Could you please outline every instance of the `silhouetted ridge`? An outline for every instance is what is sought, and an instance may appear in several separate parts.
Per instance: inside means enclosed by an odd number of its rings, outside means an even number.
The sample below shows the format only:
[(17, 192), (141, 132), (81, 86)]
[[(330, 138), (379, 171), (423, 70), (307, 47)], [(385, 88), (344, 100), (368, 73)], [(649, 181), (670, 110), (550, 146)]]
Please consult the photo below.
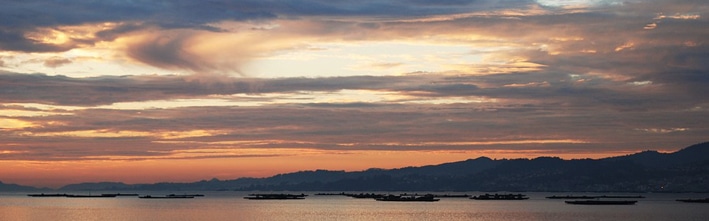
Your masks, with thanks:
[(675, 158), (680, 161), (687, 163), (699, 163), (703, 161), (707, 161), (707, 156), (709, 156), (709, 142), (701, 143), (689, 146), (671, 154)]
[(32, 191), (47, 190), (28, 186), (24, 186), (15, 184), (7, 184), (0, 181), (0, 192), (18, 192), (23, 191), (23, 192), (28, 191)]
[(648, 150), (649, 151), (645, 151), (633, 154), (622, 156), (603, 159), (605, 161), (626, 161), (633, 162), (637, 164), (642, 165), (648, 167), (659, 168), (670, 167), (678, 163), (671, 159), (669, 154), (660, 153), (656, 151), (652, 151)]
[(439, 164), (440, 165), (432, 165), (417, 167), (408, 167), (397, 169), (390, 170), (397, 174), (410, 174), (415, 173), (425, 175), (429, 175), (433, 176), (437, 175), (442, 176), (462, 176), (467, 175), (474, 174), (493, 168), (501, 163), (486, 157), (481, 157), (474, 159), (470, 159), (463, 161)]
[(656, 151), (645, 151), (629, 155), (599, 159), (582, 159), (566, 160), (556, 157), (541, 157), (533, 159), (507, 159), (495, 160), (485, 157), (463, 161), (416, 167), (407, 167), (395, 169), (372, 169), (351, 172), (322, 170), (308, 171), (281, 174), (266, 178), (242, 178), (231, 180), (221, 180), (215, 179), (189, 183), (128, 184), (104, 182), (67, 185), (63, 190), (110, 190), (114, 192), (120, 190), (161, 190), (165, 191), (214, 190), (275, 191), (396, 191), (538, 191), (581, 192), (613, 191), (618, 192), (709, 192), (709, 143), (699, 143), (673, 153), (660, 153)]
[(604, 160), (623, 161), (630, 161), (648, 167), (657, 168), (680, 167), (685, 167), (694, 164), (702, 163), (708, 161), (709, 151), (709, 142), (692, 145), (672, 153), (661, 153), (649, 150), (629, 155), (616, 157), (607, 158)]
[(61, 187), (60, 190), (67, 191), (84, 191), (93, 190), (97, 188), (99, 188), (103, 190), (120, 190), (128, 188), (132, 187), (131, 186), (127, 184), (120, 182), (99, 182), (97, 183), (87, 183), (71, 184)]

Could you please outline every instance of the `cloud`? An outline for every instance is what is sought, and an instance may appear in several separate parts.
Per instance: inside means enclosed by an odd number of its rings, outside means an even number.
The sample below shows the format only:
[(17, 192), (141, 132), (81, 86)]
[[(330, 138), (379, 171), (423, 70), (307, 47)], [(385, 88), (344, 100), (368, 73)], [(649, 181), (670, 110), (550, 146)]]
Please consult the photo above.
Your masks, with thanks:
[[(488, 75), (448, 75), (440, 73), (415, 73), (399, 76), (362, 76), (315, 78), (246, 79), (224, 76), (207, 80), (204, 76), (134, 76), (79, 78), (5, 73), (0, 76), (0, 102), (13, 104), (0, 107), (4, 111), (32, 111), (32, 114), (8, 114), (3, 117), (6, 124), (23, 125), (21, 130), (1, 130), (0, 135), (7, 138), (1, 149), (18, 153), (31, 147), (34, 154), (4, 155), (8, 159), (79, 159), (90, 160), (108, 156), (118, 159), (161, 157), (168, 153), (198, 147), (233, 148), (294, 148), (332, 150), (465, 150), (492, 149), (519, 150), (565, 150), (570, 147), (578, 151), (615, 150), (617, 143), (630, 143), (632, 147), (666, 145), (690, 141), (700, 142), (706, 132), (707, 100), (686, 95), (694, 93), (687, 90), (675, 90), (674, 86), (665, 84), (634, 85), (600, 75), (572, 75), (565, 73), (536, 71), (532, 72)], [(120, 108), (105, 106), (112, 103), (168, 101), (178, 99), (195, 101), (194, 105)], [(255, 104), (250, 106), (230, 105), (213, 105), (200, 99), (220, 98), (227, 102)], [(349, 95), (345, 101), (333, 95), (351, 90), (373, 92)], [(370, 99), (377, 92), (383, 99)], [(33, 103), (48, 104), (39, 107)]]
[[(289, 50), (299, 50), (317, 42), (423, 40), (441, 43), (455, 42), (470, 47), (525, 48), (521, 51), (505, 49), (487, 54), (499, 61), (514, 55), (521, 56), (514, 65), (528, 65), (469, 69), (484, 72), (533, 70), (545, 66), (583, 71), (608, 71), (630, 74), (645, 54), (638, 54), (638, 50), (653, 50), (649, 47), (671, 46), (676, 38), (685, 38), (679, 44), (700, 47), (704, 45), (701, 13), (687, 11), (691, 2), (671, 2), (631, 3), (589, 6), (580, 10), (538, 6), (536, 2), (523, 0), (497, 1), (442, 1), (430, 2), (405, 0), (392, 2), (382, 1), (340, 2), (306, 0), (302, 1), (244, 1), (220, 2), (181, 1), (159, 4), (152, 1), (76, 3), (57, 5), (53, 2), (12, 3), (2, 10), (5, 23), (0, 26), (1, 49), (16, 51), (39, 52), (65, 51), (77, 48), (92, 47), (101, 42), (111, 42), (129, 58), (144, 64), (170, 70), (185, 70), (196, 73), (233, 73), (244, 75), (243, 66), (254, 59)], [(47, 16), (20, 20), (23, 12), (39, 11), (37, 5), (58, 9), (46, 12)], [(83, 30), (82, 37), (75, 34), (80, 25), (100, 27), (94, 30)], [(657, 4), (668, 10), (659, 15), (649, 4)], [(647, 23), (663, 23), (661, 28), (645, 30)], [(618, 65), (630, 58), (639, 60)], [(597, 70), (606, 66), (617, 70)], [(683, 36), (673, 35), (678, 31), (684, 32)], [(613, 39), (602, 36), (616, 35)]]
[(225, 76), (219, 77), (214, 75), (160, 76), (136, 76), (73, 78), (62, 76), (50, 76), (39, 74), (20, 74), (6, 73), (0, 75), (0, 82), (4, 86), (0, 98), (3, 103), (34, 103), (64, 105), (87, 106), (103, 105), (121, 102), (161, 100), (188, 98), (199, 98), (216, 95), (279, 93), (287, 93), (301, 91), (336, 91), (348, 89), (359, 89), (393, 91), (402, 90), (410, 91), (415, 90), (429, 91), (436, 90), (425, 86), (416, 86), (439, 77), (433, 76), (377, 77), (367, 76), (340, 77), (326, 78), (286, 78), (278, 79), (236, 78)]
[[(0, 12), (0, 50), (22, 52), (65, 52), (73, 49), (94, 47), (103, 42), (126, 43), (122, 48), (127, 56), (139, 62), (156, 67), (175, 70), (180, 69), (196, 72), (233, 73), (243, 74), (240, 67), (253, 58), (280, 50), (296, 48), (303, 45), (304, 40), (310, 41), (325, 38), (362, 39), (366, 36), (332, 36), (348, 32), (345, 28), (351, 26), (361, 30), (356, 32), (367, 35), (362, 29), (377, 29), (377, 22), (362, 22), (366, 16), (374, 16), (386, 21), (422, 17), (454, 14), (493, 9), (516, 8), (525, 8), (535, 2), (524, 0), (494, 1), (450, 1), (430, 2), (403, 0), (399, 1), (381, 1), (339, 2), (316, 0), (266, 1), (243, 0), (239, 1), (212, 1), (208, 2), (191, 0), (163, 2), (147, 1), (91, 2), (73, 0), (60, 2), (48, 1), (23, 1), (4, 4)], [(293, 26), (267, 34), (253, 34), (242, 31), (220, 26), (226, 22), (248, 23), (275, 22)], [(78, 29), (85, 29), (89, 27), (101, 27), (83, 31), (83, 36), (76, 35)], [(306, 28), (303, 32), (297, 29), (309, 25), (315, 29)], [(222, 44), (218, 49), (209, 44)]]
[[(529, 1), (346, 1), (308, 1), (168, 2), (163, 5), (154, 2), (100, 2), (59, 6), (52, 2), (33, 2), (54, 10), (37, 9), (24, 2), (12, 2), (0, 9), (0, 50), (24, 52), (66, 51), (107, 42), (134, 61), (169, 70), (189, 70), (193, 75), (134, 75), (79, 78), (5, 72), (0, 75), (0, 97), (3, 128), (0, 132), (4, 159), (103, 159), (107, 156), (144, 159), (201, 147), (238, 148), (294, 148), (330, 150), (469, 150), (485, 149), (581, 151), (618, 150), (621, 142), (629, 149), (666, 146), (679, 147), (706, 140), (709, 91), (706, 16), (707, 6), (691, 1), (649, 1), (599, 5), (578, 8), (540, 7)], [(469, 47), (472, 55), (480, 56), (481, 64), (460, 62), (441, 72), (416, 72), (392, 76), (355, 76), (308, 78), (258, 78), (242, 72), (241, 67), (251, 60), (290, 50), (300, 50), (322, 42), (344, 42), (408, 41)], [(59, 57), (46, 60), (49, 67), (65, 66), (70, 60)], [(393, 68), (403, 64), (393, 62), (369, 63), (382, 68)], [(22, 10), (48, 16), (23, 17)], [(167, 102), (190, 103), (166, 107)], [(243, 74), (233, 78), (229, 73)]]
[[(209, 25), (223, 21), (241, 21), (271, 19), (281, 16), (369, 16), (374, 15), (400, 17), (435, 15), (484, 10), (494, 8), (514, 8), (523, 7), (534, 2), (525, 0), (491, 1), (438, 1), (434, 3), (419, 1), (381, 1), (339, 2), (316, 0), (265, 1), (260, 0), (214, 1), (207, 2), (195, 0), (157, 2), (148, 0), (130, 1), (91, 1), (75, 0), (59, 2), (49, 1), (27, 0), (29, 1), (9, 2), (3, 5), (0, 18), (3, 22), (0, 27), (4, 42), (14, 42), (23, 44), (2, 44), (4, 50), (51, 51), (50, 45), (40, 44), (25, 38), (23, 34), (38, 28), (110, 22), (115, 23), (133, 23), (137, 22), (155, 25), (167, 29), (203, 29), (220, 30)], [(131, 26), (119, 26), (115, 31), (107, 30), (102, 33), (114, 32), (118, 33)], [(40, 13), (44, 16), (31, 16)]]
[(57, 57), (53, 57), (44, 61), (44, 66), (52, 68), (56, 68), (64, 65), (72, 63), (72, 62), (70, 59)]
[[(544, 100), (550, 103), (560, 103), (581, 107), (597, 106), (619, 110), (638, 110), (692, 108), (707, 101), (706, 97), (698, 96), (704, 89), (698, 87), (704, 84), (700, 78), (680, 75), (672, 78), (687, 77), (685, 81), (669, 85), (668, 80), (652, 79), (653, 85), (638, 85), (594, 75), (572, 75), (553, 72), (537, 72), (475, 76), (447, 76), (434, 73), (399, 76), (362, 76), (315, 78), (280, 78), (276, 79), (236, 78), (226, 76), (209, 78), (200, 75), (182, 76), (134, 76), (112, 77), (74, 78), (59, 76), (16, 74), (0, 74), (0, 81), (4, 85), (0, 98), (3, 103), (33, 103), (80, 106), (88, 106), (107, 105), (116, 103), (182, 99), (200, 99), (212, 96), (223, 96), (254, 94), (261, 95), (309, 92), (336, 92), (344, 90), (358, 90), (379, 91), (422, 99), (441, 99), (470, 96), (492, 99), (501, 99)], [(512, 87), (509, 85), (530, 85), (543, 80), (543, 87)], [(689, 85), (696, 85), (697, 89), (689, 87), (678, 89), (676, 84)], [(665, 82), (660, 85), (654, 82)]]
[(398, 67), (403, 65), (403, 63), (399, 62), (395, 63), (391, 62), (384, 62), (380, 63), (374, 63), (367, 65), (366, 69), (372, 69), (370, 68), (379, 69), (388, 69)]
[(637, 130), (649, 133), (666, 133), (681, 132), (686, 131), (689, 129), (687, 128), (671, 128), (667, 129), (659, 128), (638, 128), (635, 130)]
[(39, 42), (35, 40), (26, 38), (22, 32), (22, 31), (4, 29), (0, 27), (0, 50), (14, 51), (35, 52), (52, 52), (65, 51), (70, 49), (75, 46), (68, 44), (50, 44)]
[[(71, 111), (72, 115), (53, 115), (17, 118), (35, 124), (20, 131), (0, 131), (7, 138), (0, 148), (11, 151), (31, 151), (36, 154), (7, 157), (28, 160), (60, 158), (89, 160), (104, 156), (113, 156), (117, 159), (169, 156), (174, 152), (202, 147), (230, 149), (253, 148), (296, 148), (330, 150), (458, 150), (501, 149), (512, 150), (531, 149), (560, 150), (572, 147), (577, 151), (602, 150), (616, 150), (618, 142), (631, 143), (635, 146), (665, 144), (681, 140), (685, 142), (704, 139), (701, 134), (706, 132), (704, 111), (665, 110), (661, 111), (615, 111), (602, 108), (583, 108), (553, 103), (544, 103), (547, 97), (536, 101), (492, 103), (417, 104), (413, 103), (367, 104), (328, 103), (296, 105), (268, 105), (257, 107), (226, 107), (208, 106), (130, 110), (117, 110), (93, 108)], [(661, 133), (668, 130), (636, 128), (673, 128), (673, 133)], [(648, 139), (647, 132), (661, 132)], [(18, 137), (15, 133), (25, 134)]]

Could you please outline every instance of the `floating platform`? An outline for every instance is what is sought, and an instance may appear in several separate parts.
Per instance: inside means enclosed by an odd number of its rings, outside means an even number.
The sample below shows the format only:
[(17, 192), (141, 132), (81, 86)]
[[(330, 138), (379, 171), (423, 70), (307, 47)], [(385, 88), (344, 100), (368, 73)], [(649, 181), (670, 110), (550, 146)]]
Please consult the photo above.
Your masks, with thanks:
[(375, 198), (375, 200), (380, 201), (385, 201), (406, 202), (435, 202), (440, 200), (441, 199), (434, 198), (434, 195), (428, 194), (426, 195), (421, 196), (413, 195), (389, 195), (379, 198)]
[(638, 201), (617, 200), (578, 200), (576, 201), (566, 201), (564, 202), (568, 204), (581, 205), (633, 205), (637, 203)]
[(525, 195), (521, 194), (484, 194), (482, 195), (470, 197), (470, 199), (477, 200), (526, 200), (530, 198)]
[(304, 199), (308, 195), (302, 194), (297, 194), (299, 195), (293, 194), (250, 194), (249, 196), (245, 197), (244, 198), (244, 199), (255, 200), (293, 200)]
[(688, 203), (709, 203), (709, 198), (706, 198), (702, 199), (677, 199), (676, 201)]

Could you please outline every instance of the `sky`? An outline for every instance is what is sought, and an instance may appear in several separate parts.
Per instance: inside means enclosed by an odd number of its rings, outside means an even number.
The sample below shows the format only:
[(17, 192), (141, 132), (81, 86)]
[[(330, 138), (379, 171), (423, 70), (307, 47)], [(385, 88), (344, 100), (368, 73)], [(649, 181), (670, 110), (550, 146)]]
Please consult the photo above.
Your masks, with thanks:
[(703, 0), (370, 0), (350, 1), (328, 0), (103, 0), (21, 1), (1, 0), (0, 13), (0, 182), (55, 188), (70, 183), (108, 181), (131, 183), (190, 182), (214, 178), (266, 177), (281, 173), (320, 169), (355, 171), (370, 168), (391, 168), (437, 164), (486, 156), (494, 159), (554, 156), (568, 159), (609, 157), (647, 150), (671, 152), (709, 139), (709, 3)]

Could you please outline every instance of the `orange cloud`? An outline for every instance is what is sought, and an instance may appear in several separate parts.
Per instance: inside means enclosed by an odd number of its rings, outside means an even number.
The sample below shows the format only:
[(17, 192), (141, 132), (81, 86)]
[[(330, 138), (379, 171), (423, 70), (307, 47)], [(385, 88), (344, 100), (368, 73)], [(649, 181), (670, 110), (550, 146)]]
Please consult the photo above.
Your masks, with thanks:
[(31, 122), (21, 120), (6, 118), (0, 118), (0, 130), (17, 130), (30, 127), (36, 127), (37, 125)]

